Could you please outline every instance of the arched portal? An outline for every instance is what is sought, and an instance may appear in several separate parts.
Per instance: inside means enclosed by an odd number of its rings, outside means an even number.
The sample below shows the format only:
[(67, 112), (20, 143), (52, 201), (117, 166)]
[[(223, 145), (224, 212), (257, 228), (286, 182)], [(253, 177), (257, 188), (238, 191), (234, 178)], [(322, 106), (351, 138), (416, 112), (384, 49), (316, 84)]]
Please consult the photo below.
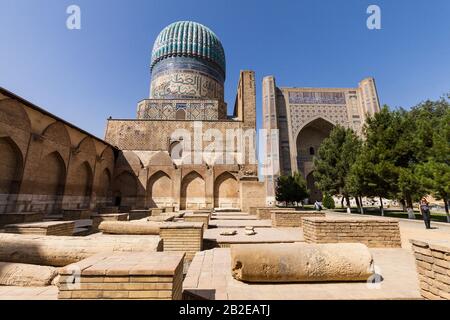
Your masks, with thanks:
[(170, 206), (173, 204), (172, 191), (173, 190), (172, 185), (172, 181), (170, 177), (165, 172), (159, 171), (151, 176), (148, 182), (147, 191), (148, 189), (148, 207), (161, 207)]
[(183, 178), (181, 186), (180, 203), (180, 209), (184, 210), (187, 209), (198, 209), (206, 207), (205, 186), (205, 182), (201, 175), (194, 171), (187, 175)]
[(237, 180), (232, 174), (228, 172), (224, 172), (216, 178), (214, 186), (214, 206), (217, 208), (223, 207), (224, 208), (239, 208), (239, 188)]
[(0, 139), (0, 156), (1, 154), (0, 163), (0, 194), (7, 194), (14, 193), (18, 192), (18, 187), (20, 183), (21, 174), (23, 167), (22, 156), (20, 150), (16, 144), (9, 138), (4, 137)]
[(81, 200), (83, 206), (88, 206), (89, 204), (90, 198), (92, 191), (93, 175), (92, 170), (88, 162), (83, 162), (76, 170), (75, 176), (77, 180), (74, 193), (76, 196), (83, 197), (82, 202)]
[(297, 167), (299, 172), (306, 176), (308, 188), (311, 194), (309, 200), (313, 202), (321, 199), (322, 193), (315, 186), (314, 178), (312, 172), (314, 169), (313, 160), (323, 140), (329, 136), (334, 126), (332, 123), (322, 118), (317, 118), (306, 125), (301, 129), (296, 139), (297, 155)]
[(18, 194), (23, 170), (23, 159), (19, 148), (10, 138), (4, 137), (0, 139), (0, 210), (0, 214), (14, 209), (15, 202), (15, 198), (10, 198), (10, 194)]
[(113, 193), (114, 195), (114, 205), (119, 206), (134, 206), (136, 202), (137, 198), (137, 180), (134, 174), (127, 171), (123, 172), (114, 179)]
[(110, 172), (108, 168), (105, 168), (100, 175), (100, 178), (98, 188), (97, 196), (103, 199), (100, 200), (105, 202), (109, 195), (110, 186), (111, 182), (111, 176)]
[(64, 191), (66, 172), (65, 164), (59, 153), (55, 151), (47, 155), (41, 159), (34, 186), (35, 188), (34, 194), (45, 196), (46, 202), (48, 206), (45, 210), (48, 212), (56, 211), (59, 209)]

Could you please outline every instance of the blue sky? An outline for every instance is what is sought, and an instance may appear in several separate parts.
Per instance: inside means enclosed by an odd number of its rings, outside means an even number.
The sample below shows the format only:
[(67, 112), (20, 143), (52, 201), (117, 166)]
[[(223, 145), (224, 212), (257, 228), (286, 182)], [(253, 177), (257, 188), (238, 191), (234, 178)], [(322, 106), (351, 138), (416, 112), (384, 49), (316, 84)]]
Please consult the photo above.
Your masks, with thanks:
[[(427, 98), (437, 98), (450, 90), (450, 0), (419, 1), (405, 0), (296, 0), (261, 1), (251, 0), (130, 1), (114, 0), (0, 0), (0, 85), (99, 137), (103, 137), (107, 117), (120, 118), (136, 118), (136, 102), (148, 97), (150, 78), (149, 61), (153, 42), (162, 28), (176, 20), (193, 20), (209, 26), (219, 37), (224, 45), (227, 61), (226, 101), (232, 109), (240, 69), (250, 69), (256, 71), (257, 85), (258, 124), (261, 125), (261, 84), (263, 76), (274, 75), (279, 86), (354, 87), (363, 77), (372, 76), (376, 78), (381, 103), (394, 107), (401, 106), (407, 108)], [(371, 4), (380, 5), (382, 12), (382, 30), (368, 30), (366, 26), (366, 9)], [(81, 30), (67, 30), (66, 25), (66, 8), (73, 3), (81, 7)]]

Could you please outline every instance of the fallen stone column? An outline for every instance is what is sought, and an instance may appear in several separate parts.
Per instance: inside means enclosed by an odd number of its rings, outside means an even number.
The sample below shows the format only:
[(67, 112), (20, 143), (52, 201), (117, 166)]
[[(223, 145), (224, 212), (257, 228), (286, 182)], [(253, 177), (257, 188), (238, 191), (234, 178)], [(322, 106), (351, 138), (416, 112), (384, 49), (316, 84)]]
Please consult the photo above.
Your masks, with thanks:
[(106, 234), (117, 234), (140, 235), (159, 235), (160, 231), (160, 227), (161, 223), (157, 222), (143, 221), (136, 222), (118, 221), (102, 221), (99, 226), (99, 230)]
[(362, 244), (316, 244), (294, 243), (292, 244), (264, 244), (248, 245), (244, 244), (231, 246), (231, 258), (232, 274), (235, 279), (247, 282), (315, 282), (338, 281), (366, 281), (374, 272), (373, 258), (367, 247)]
[(53, 279), (58, 275), (57, 269), (53, 267), (18, 263), (0, 262), (0, 285), (9, 286), (47, 286), (51, 284)]
[(77, 262), (98, 253), (122, 251), (162, 251), (162, 242), (159, 236), (126, 237), (110, 235), (104, 235), (101, 237), (95, 237), (45, 236), (24, 235), (10, 234), (0, 234), (0, 261), (32, 264), (52, 266), (65, 266), (71, 263)]

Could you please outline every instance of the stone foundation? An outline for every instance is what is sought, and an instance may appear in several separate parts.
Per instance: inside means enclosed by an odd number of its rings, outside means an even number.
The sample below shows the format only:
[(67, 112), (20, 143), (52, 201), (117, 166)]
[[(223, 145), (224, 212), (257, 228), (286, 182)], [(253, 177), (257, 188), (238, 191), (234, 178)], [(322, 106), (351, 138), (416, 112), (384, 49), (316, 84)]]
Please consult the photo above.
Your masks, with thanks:
[(105, 207), (99, 207), (97, 210), (98, 213), (101, 214), (115, 213), (119, 213), (119, 207), (117, 206), (107, 206)]
[(203, 223), (203, 227), (206, 229), (208, 229), (210, 217), (210, 214), (208, 213), (185, 213), (183, 217), (185, 222), (199, 222)]
[(196, 252), (203, 250), (203, 223), (197, 222), (179, 222), (175, 223), (163, 223), (160, 227), (160, 236), (163, 240), (163, 251), (171, 251), (186, 252), (186, 260), (191, 261)]
[(35, 287), (40, 287), (47, 286), (51, 284), (53, 279), (59, 274), (56, 268), (48, 266), (42, 266), (30, 264), (0, 262), (0, 286), (12, 286)]
[(97, 232), (99, 224), (103, 221), (127, 221), (128, 219), (128, 214), (126, 213), (110, 213), (106, 214), (96, 214), (91, 216), (92, 220), (92, 229)]
[(9, 213), (1, 213), (0, 216), (0, 227), (9, 224), (26, 223), (43, 221), (44, 216), (44, 212), (11, 212)]
[(254, 208), (255, 214), (256, 214), (258, 219), (262, 219), (266, 220), (271, 219), (271, 212), (275, 210), (278, 211), (292, 211), (292, 209), (290, 208), (286, 208), (268, 207), (261, 207), (257, 208)]
[(450, 300), (450, 242), (444, 243), (439, 243), (427, 242), (416, 240), (410, 240), (416, 261), (416, 265), (420, 284), (420, 292), (423, 298), (430, 300)]
[(92, 213), (90, 210), (84, 209), (64, 209), (63, 211), (62, 209), (63, 220), (69, 221), (76, 220), (90, 219)]
[[(178, 300), (182, 299), (183, 264), (184, 254), (158, 252), (152, 253), (133, 253), (100, 254), (91, 257), (61, 269), (58, 287), (58, 299), (151, 299)], [(73, 275), (73, 270), (80, 272), (80, 282), (72, 285)]]
[(325, 213), (317, 211), (290, 211), (286, 210), (280, 211), (276, 210), (272, 210), (271, 215), (272, 227), (302, 227), (302, 219), (306, 217), (325, 217)]
[(128, 213), (128, 220), (138, 220), (149, 217), (151, 214), (151, 209), (138, 209), (134, 210), (130, 210)]
[(369, 247), (378, 247), (401, 248), (401, 243), (400, 232), (398, 220), (394, 219), (358, 218), (316, 218), (303, 218), (303, 230), (305, 241), (309, 243), (352, 243), (356, 242), (365, 244)]
[(165, 212), (165, 208), (152, 208), (148, 210), (151, 210), (151, 216), (157, 216), (161, 215)]
[(128, 251), (153, 252), (158, 251), (162, 251), (162, 242), (160, 236), (127, 236), (105, 235), (95, 235), (84, 237), (46, 236), (32, 235), (24, 235), (0, 233), (0, 261), (8, 262), (43, 265), (59, 267), (74, 263), (99, 253), (108, 253)]
[(26, 223), (5, 225), (5, 233), (26, 234), (40, 235), (59, 236), (72, 236), (74, 232), (75, 226), (75, 221), (47, 221), (45, 222), (40, 222)]

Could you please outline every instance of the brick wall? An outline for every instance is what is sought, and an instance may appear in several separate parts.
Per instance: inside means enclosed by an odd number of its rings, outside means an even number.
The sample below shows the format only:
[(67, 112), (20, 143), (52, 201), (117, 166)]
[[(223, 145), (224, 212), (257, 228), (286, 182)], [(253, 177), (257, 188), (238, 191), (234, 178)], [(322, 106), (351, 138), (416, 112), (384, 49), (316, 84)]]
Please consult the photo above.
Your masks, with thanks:
[(28, 102), (13, 94), (0, 89), (0, 153), (2, 157), (0, 161), (0, 212), (38, 211), (46, 213), (59, 213), (62, 208), (70, 209), (75, 208), (94, 208), (97, 204), (111, 201), (110, 179), (114, 168), (114, 152), (112, 147), (106, 143)]
[[(95, 255), (61, 269), (58, 281), (58, 299), (149, 299), (180, 300), (182, 296), (183, 266), (183, 255), (168, 254), (161, 252), (156, 253), (148, 252), (128, 252), (126, 253), (110, 253)], [(80, 270), (80, 282), (73, 284), (73, 270)]]
[(420, 292), (423, 298), (430, 300), (442, 300), (440, 299), (450, 300), (450, 242), (444, 243), (439, 243), (427, 242), (416, 240), (410, 240), (416, 261), (416, 265), (417, 269), (420, 286)]
[(160, 236), (163, 240), (163, 251), (177, 251), (186, 253), (185, 259), (191, 262), (196, 252), (201, 251), (203, 247), (203, 223), (199, 222), (178, 222), (176, 223), (165, 223), (160, 226)]
[(256, 208), (256, 214), (259, 220), (260, 219), (271, 219), (271, 213), (273, 210), (282, 211), (292, 211), (292, 209), (286, 208), (267, 207), (259, 207), (261, 208)]
[(272, 210), (271, 215), (272, 227), (302, 227), (302, 219), (306, 217), (325, 217), (325, 213), (316, 211), (286, 211), (288, 210), (278, 211)]
[(203, 223), (203, 225), (204, 229), (208, 229), (210, 217), (210, 214), (208, 213), (185, 213), (183, 217), (185, 222), (199, 222)]
[(243, 212), (249, 211), (249, 207), (257, 207), (265, 205), (265, 195), (264, 182), (260, 182), (255, 180), (250, 180), (252, 179), (247, 180), (241, 179), (239, 187), (240, 199), (240, 207)]
[(398, 220), (394, 219), (357, 218), (356, 218), (303, 218), (303, 230), (305, 241), (309, 243), (349, 243), (357, 242), (365, 244), (369, 247), (401, 247), (401, 240)]

